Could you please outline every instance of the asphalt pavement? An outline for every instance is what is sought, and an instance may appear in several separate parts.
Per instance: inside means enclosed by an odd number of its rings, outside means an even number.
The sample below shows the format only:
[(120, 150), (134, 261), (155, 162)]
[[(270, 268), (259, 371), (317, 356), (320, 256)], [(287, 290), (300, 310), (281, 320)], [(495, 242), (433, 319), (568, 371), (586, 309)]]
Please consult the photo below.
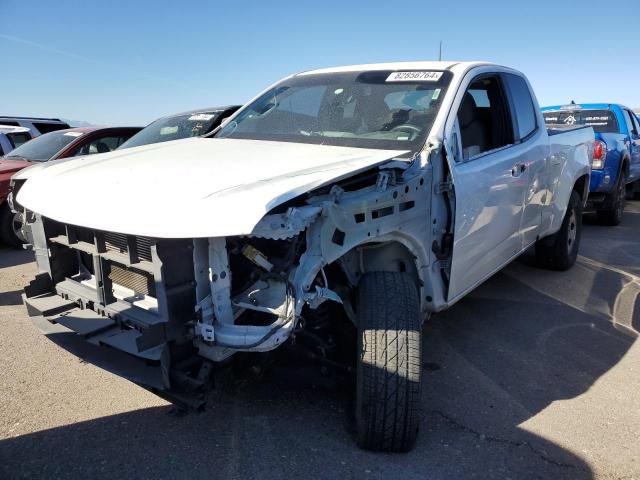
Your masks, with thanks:
[(206, 412), (177, 417), (165, 401), (129, 382), (97, 368), (64, 351), (41, 335), (28, 319), (20, 298), (21, 289), (36, 271), (30, 252), (0, 248), (0, 479), (32, 478), (239, 479), (249, 478), (360, 479), (640, 479), (640, 296), (640, 202), (631, 202), (620, 227), (604, 227), (587, 218), (578, 264), (568, 272), (550, 272), (536, 268), (528, 254), (510, 265), (449, 310), (431, 318), (424, 328), (423, 422), (416, 449), (407, 454), (375, 454), (357, 448), (345, 427), (347, 392), (340, 388), (319, 387), (315, 381), (293, 381), (275, 370), (259, 376), (243, 373), (212, 392)]

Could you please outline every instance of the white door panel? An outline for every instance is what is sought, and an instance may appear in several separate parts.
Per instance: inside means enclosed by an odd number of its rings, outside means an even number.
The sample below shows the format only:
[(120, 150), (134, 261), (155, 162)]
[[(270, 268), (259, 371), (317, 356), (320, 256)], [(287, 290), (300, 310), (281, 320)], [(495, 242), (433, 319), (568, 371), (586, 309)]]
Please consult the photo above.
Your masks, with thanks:
[(506, 148), (463, 163), (454, 164), (452, 171), (455, 188), (456, 207), (453, 256), (449, 289), (449, 300), (453, 299), (487, 277), (522, 249), (523, 242), (520, 227), (522, 219), (524, 198), (529, 186), (528, 176), (526, 167), (520, 171), (519, 165), (524, 165), (514, 154), (512, 148)]

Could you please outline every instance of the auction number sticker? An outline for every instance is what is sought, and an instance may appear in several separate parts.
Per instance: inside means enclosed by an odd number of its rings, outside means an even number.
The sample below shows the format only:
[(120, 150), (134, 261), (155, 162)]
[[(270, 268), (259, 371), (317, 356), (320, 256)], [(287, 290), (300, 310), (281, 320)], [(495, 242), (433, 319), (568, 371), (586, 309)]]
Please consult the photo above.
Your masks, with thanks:
[(78, 137), (84, 134), (81, 132), (68, 132), (64, 134), (65, 136)]
[(403, 72), (395, 72), (389, 75), (386, 80), (388, 82), (416, 81), (435, 82), (439, 81), (442, 76), (443, 72), (427, 71), (405, 71)]

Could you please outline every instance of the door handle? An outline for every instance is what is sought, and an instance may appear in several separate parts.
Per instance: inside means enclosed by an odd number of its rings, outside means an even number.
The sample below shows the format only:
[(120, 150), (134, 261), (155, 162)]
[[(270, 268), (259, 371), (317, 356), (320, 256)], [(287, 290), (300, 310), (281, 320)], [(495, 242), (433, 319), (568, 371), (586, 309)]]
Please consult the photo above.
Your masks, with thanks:
[(518, 177), (523, 173), (524, 173), (527, 167), (528, 166), (524, 163), (517, 163), (512, 167), (511, 171), (511, 175), (514, 177)]

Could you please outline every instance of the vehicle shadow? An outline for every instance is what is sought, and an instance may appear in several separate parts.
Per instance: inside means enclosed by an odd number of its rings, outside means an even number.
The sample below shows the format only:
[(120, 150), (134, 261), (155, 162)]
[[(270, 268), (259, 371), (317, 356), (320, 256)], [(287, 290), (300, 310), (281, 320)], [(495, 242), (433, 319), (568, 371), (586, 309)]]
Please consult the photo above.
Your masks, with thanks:
[(6, 246), (0, 243), (0, 269), (5, 268), (26, 264), (34, 261), (34, 253), (30, 250), (14, 248)]
[(612, 303), (611, 314), (616, 321), (640, 333), (640, 241), (638, 237), (640, 230), (640, 202), (632, 201), (627, 204), (621, 224), (615, 227), (603, 227), (587, 224), (585, 233), (589, 235), (590, 241), (581, 248), (581, 256), (589, 260), (593, 260), (607, 266), (599, 273), (600, 277), (609, 276), (612, 271), (622, 271), (627, 273), (623, 277), (622, 285)]
[(583, 238), (577, 263), (571, 270), (564, 272), (554, 272), (538, 267), (535, 258), (533, 248), (503, 271), (514, 277), (523, 279), (533, 289), (546, 294), (576, 308), (601, 316), (617, 325), (640, 332), (640, 242), (635, 238), (640, 230), (640, 204), (628, 206), (621, 224), (613, 227), (600, 224), (594, 214), (585, 214), (583, 226)]
[(0, 292), (0, 306), (18, 305), (22, 305), (22, 300), (21, 296), (22, 290), (16, 290), (10, 291)]
[(423, 411), (422, 429), (415, 449), (407, 454), (378, 454), (357, 449), (345, 427), (348, 391), (313, 387), (313, 375), (304, 383), (278, 374), (278, 368), (258, 378), (246, 370), (210, 394), (209, 408), (203, 413), (176, 418), (169, 406), (144, 409), (45, 430), (0, 441), (0, 473), (6, 478), (52, 477), (59, 478), (295, 478), (434, 478), (551, 478), (594, 479), (593, 470), (577, 451), (530, 432), (522, 426), (556, 400), (571, 399), (589, 390), (596, 380), (618, 363), (635, 340), (599, 316), (591, 315), (525, 285), (501, 272), (451, 309), (435, 316), (425, 325)]
[(640, 275), (640, 240), (638, 236), (640, 232), (640, 202), (633, 202), (627, 206), (621, 224), (614, 227), (600, 225), (593, 214), (586, 214), (584, 218), (584, 234), (588, 234), (591, 241), (581, 245), (581, 255), (609, 265), (623, 266), (625, 270), (636, 275)]
[[(434, 371), (427, 382), (427, 408), (455, 431), (468, 437), (468, 451), (473, 451), (473, 441), (492, 445), (503, 453), (502, 463), (492, 454), (486, 456), (478, 452), (478, 465), (487, 466), (497, 479), (501, 476), (495, 469), (504, 468), (501, 475), (519, 478), (592, 478), (591, 468), (577, 453), (580, 448), (570, 451), (519, 427), (555, 401), (573, 398), (584, 393), (605, 373), (618, 363), (637, 338), (628, 332), (621, 331), (602, 316), (589, 314), (531, 288), (509, 274), (500, 273), (450, 310), (438, 315), (427, 327), (428, 355), (432, 358)], [(538, 455), (538, 462), (523, 461), (521, 456), (533, 458)]]

